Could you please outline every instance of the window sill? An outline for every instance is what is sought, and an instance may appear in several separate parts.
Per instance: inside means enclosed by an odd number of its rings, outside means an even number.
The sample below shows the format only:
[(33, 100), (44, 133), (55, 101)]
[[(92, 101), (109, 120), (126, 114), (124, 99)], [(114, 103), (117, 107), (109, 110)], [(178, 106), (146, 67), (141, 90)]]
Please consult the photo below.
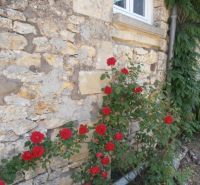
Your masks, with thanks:
[(114, 40), (131, 44), (140, 45), (149, 47), (151, 46), (156, 47), (160, 47), (160, 42), (164, 40), (165, 38), (164, 30), (160, 28), (154, 26), (143, 22), (128, 16), (118, 13), (113, 15), (113, 28), (112, 35)]

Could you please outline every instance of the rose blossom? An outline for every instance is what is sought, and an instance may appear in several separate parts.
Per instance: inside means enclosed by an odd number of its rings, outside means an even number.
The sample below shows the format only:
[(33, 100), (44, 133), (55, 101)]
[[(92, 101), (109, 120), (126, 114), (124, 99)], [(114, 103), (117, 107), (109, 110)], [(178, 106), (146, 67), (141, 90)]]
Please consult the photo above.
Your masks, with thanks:
[(108, 95), (110, 95), (112, 92), (112, 88), (110, 86), (106, 86), (104, 89), (104, 93)]
[(111, 110), (108, 106), (106, 106), (102, 108), (102, 113), (105, 115), (110, 115), (112, 111)]
[(166, 116), (165, 115), (164, 122), (167, 124), (172, 124), (173, 122), (174, 121), (172, 116), (170, 115)]
[(107, 178), (108, 174), (106, 171), (103, 171), (101, 174), (102, 178), (105, 179)]
[(80, 135), (84, 135), (89, 132), (88, 131), (87, 125), (83, 125), (81, 124), (79, 128), (79, 133)]
[(114, 139), (118, 141), (122, 140), (123, 138), (123, 134), (124, 133), (118, 132), (114, 135)]
[(113, 151), (115, 148), (115, 144), (114, 143), (110, 141), (111, 142), (108, 142), (105, 146), (105, 150), (108, 151)]
[(24, 161), (29, 161), (33, 159), (33, 156), (31, 152), (29, 151), (24, 151), (22, 155), (23, 156), (21, 156)]
[(6, 185), (4, 181), (1, 179), (0, 180), (0, 185)]
[(95, 176), (96, 175), (100, 173), (100, 167), (98, 166), (94, 166), (89, 169), (91, 175)]
[(139, 86), (135, 88), (134, 87), (133, 92), (137, 93), (141, 93), (143, 90), (143, 88)]
[(30, 137), (30, 139), (34, 144), (38, 144), (41, 143), (44, 139), (45, 135), (44, 137), (44, 134), (38, 131), (34, 131), (34, 133), (33, 131)]
[(101, 152), (97, 152), (99, 153), (96, 153), (96, 158), (100, 158), (104, 156), (103, 155)]
[(103, 157), (101, 160), (102, 165), (106, 166), (107, 165), (111, 162), (110, 161), (109, 157)]
[(98, 133), (100, 135), (105, 135), (105, 134), (107, 130), (107, 126), (103, 123), (102, 123), (98, 125), (97, 125), (95, 129), (96, 133)]
[(32, 150), (33, 159), (34, 158), (39, 158), (43, 156), (45, 152), (45, 148), (42, 146), (34, 146)]
[(122, 68), (121, 71), (121, 73), (127, 75), (129, 72), (127, 68)]
[(68, 128), (62, 128), (64, 129), (60, 130), (59, 135), (60, 133), (60, 137), (64, 140), (67, 140), (71, 138), (72, 136), (72, 131)]
[(107, 59), (107, 65), (110, 66), (114, 66), (116, 64), (116, 60), (115, 57), (111, 57)]

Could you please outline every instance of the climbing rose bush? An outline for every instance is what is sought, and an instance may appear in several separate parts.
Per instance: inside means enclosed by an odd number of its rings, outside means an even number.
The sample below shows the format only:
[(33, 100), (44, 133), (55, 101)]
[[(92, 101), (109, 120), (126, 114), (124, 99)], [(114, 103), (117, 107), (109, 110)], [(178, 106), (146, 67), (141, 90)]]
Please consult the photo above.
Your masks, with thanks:
[[(23, 170), (34, 169), (38, 161), (46, 168), (51, 157), (58, 156), (69, 159), (73, 154), (78, 152), (82, 142), (86, 142), (90, 129), (93, 134), (88, 143), (89, 154), (88, 159), (73, 176), (75, 182), (85, 185), (110, 185), (112, 182), (108, 175), (111, 170), (117, 170), (126, 172), (134, 167), (138, 167), (142, 163), (147, 163), (155, 167), (151, 169), (159, 169), (161, 173), (166, 175), (160, 177), (154, 182), (147, 178), (150, 184), (164, 184), (166, 178), (170, 178), (174, 176), (171, 172), (167, 175), (164, 173), (166, 169), (167, 160), (170, 160), (172, 146), (174, 139), (178, 134), (177, 121), (172, 115), (176, 115), (176, 111), (156, 99), (150, 100), (147, 95), (144, 87), (136, 83), (139, 68), (130, 63), (128, 68), (117, 69), (117, 58), (111, 57), (107, 59), (107, 65), (111, 67), (111, 73), (107, 72), (101, 76), (101, 80), (108, 78), (111, 82), (105, 86), (102, 90), (104, 94), (102, 105), (99, 112), (97, 123), (90, 127), (85, 124), (80, 124), (79, 128), (74, 128), (72, 123), (64, 125), (60, 130), (55, 141), (51, 141), (45, 134), (38, 131), (31, 132), (30, 140), (25, 143), (26, 150), (9, 161), (3, 162), (0, 168), (0, 185), (11, 184), (15, 179), (17, 172)], [(139, 122), (140, 130), (136, 132), (133, 139), (138, 144), (133, 151), (128, 138), (129, 124), (135, 121)], [(151, 173), (158, 177), (157, 172), (152, 170)], [(171, 160), (168, 164), (172, 164)]]

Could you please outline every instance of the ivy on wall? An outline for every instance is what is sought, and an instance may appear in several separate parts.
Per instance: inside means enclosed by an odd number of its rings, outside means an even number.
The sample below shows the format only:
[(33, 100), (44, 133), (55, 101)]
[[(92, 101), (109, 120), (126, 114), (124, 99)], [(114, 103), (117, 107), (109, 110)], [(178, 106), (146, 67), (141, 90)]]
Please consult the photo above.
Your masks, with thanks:
[(200, 128), (200, 123), (199, 125), (200, 117), (200, 85), (199, 80), (197, 77), (200, 72), (199, 67), (199, 59), (200, 53), (198, 53), (198, 49), (200, 46), (199, 42), (200, 38), (200, 0), (165, 0), (167, 7), (172, 8), (175, 4), (178, 10), (177, 25), (176, 35), (174, 47), (174, 55), (171, 61), (171, 67), (172, 68), (168, 69), (169, 81), (168, 87), (170, 90), (170, 97), (173, 102), (181, 109), (182, 125), (182, 130), (187, 133), (191, 135), (195, 131)]

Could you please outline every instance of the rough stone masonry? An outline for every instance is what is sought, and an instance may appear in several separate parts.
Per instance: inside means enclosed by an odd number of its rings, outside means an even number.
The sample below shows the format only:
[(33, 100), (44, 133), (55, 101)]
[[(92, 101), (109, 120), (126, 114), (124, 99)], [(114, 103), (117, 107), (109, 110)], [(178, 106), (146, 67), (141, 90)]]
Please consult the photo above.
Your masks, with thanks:
[[(138, 80), (139, 83), (155, 85), (156, 81), (164, 81), (167, 56), (166, 54), (167, 48), (168, 12), (164, 6), (164, 0), (154, 0), (154, 25), (141, 24), (120, 15), (113, 15), (113, 7), (112, 0), (0, 0), (0, 159), (8, 158), (21, 152), (24, 150), (23, 146), (32, 131), (37, 130), (44, 132), (53, 139), (57, 133), (59, 128), (68, 121), (75, 121), (77, 125), (81, 123), (90, 124), (94, 123), (97, 116), (98, 108), (101, 104), (101, 88), (105, 86), (106, 82), (99, 81), (100, 76), (105, 70), (109, 70), (105, 63), (107, 58), (113, 55), (117, 57), (120, 66), (126, 67), (126, 53), (134, 63), (143, 63), (142, 72)], [(20, 173), (14, 184), (23, 185), (40, 185), (44, 184), (53, 185), (69, 185), (73, 183), (70, 177), (73, 170), (76, 167), (87, 157), (87, 147), (83, 146), (80, 154), (75, 155), (70, 161), (64, 161), (58, 158), (54, 159), (50, 165), (48, 172), (39, 167), (34, 171), (28, 171)]]

